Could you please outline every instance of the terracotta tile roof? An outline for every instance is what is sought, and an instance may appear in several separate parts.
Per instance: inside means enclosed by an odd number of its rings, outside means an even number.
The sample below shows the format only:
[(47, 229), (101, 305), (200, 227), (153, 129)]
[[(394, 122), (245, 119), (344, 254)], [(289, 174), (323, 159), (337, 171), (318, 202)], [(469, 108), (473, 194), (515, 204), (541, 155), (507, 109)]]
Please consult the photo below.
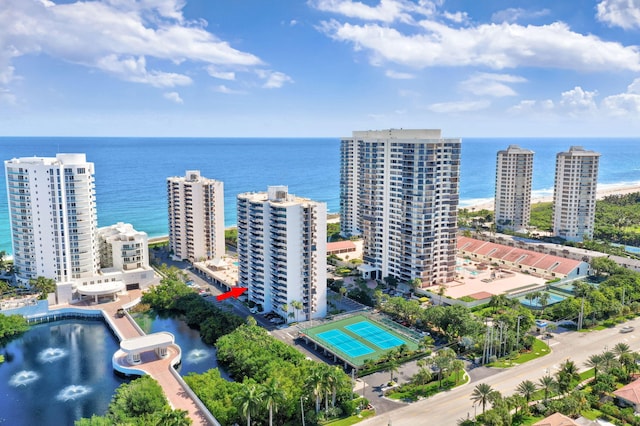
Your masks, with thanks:
[(485, 291), (481, 291), (481, 292), (474, 293), (469, 295), (471, 297), (477, 300), (488, 299), (486, 298), (491, 298), (494, 294)]
[(327, 252), (338, 250), (342, 250), (349, 249), (355, 250), (356, 249), (356, 245), (351, 241), (340, 241), (338, 242), (333, 242), (327, 243)]
[(533, 426), (579, 426), (579, 424), (574, 421), (570, 418), (560, 413), (555, 413), (533, 424)]
[(640, 404), (640, 380), (636, 380), (632, 382), (613, 392), (616, 396), (624, 399), (634, 404)]

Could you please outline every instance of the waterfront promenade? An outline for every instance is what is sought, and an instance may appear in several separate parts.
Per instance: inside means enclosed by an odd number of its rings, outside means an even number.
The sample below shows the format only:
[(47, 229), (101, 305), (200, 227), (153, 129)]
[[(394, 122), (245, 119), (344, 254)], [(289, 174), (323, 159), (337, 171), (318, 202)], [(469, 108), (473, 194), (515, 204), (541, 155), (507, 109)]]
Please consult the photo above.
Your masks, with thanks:
[[(211, 422), (206, 414), (198, 407), (198, 403), (191, 397), (190, 392), (180, 381), (177, 377), (177, 373), (172, 372), (173, 368), (171, 362), (179, 353), (179, 348), (172, 345), (169, 349), (169, 356), (165, 358), (158, 358), (154, 352), (146, 352), (141, 355), (142, 363), (134, 366), (127, 366), (143, 371), (155, 379), (162, 388), (172, 408), (186, 410), (194, 425), (207, 426), (214, 426), (218, 423)], [(59, 305), (50, 307), (50, 312), (55, 312), (55, 308), (65, 308), (70, 307), (95, 310), (102, 310), (109, 319), (117, 334), (123, 339), (138, 337), (142, 335), (131, 322), (128, 316), (116, 316), (118, 309), (141, 296), (141, 290), (128, 290), (128, 296), (121, 297), (118, 301), (96, 304), (90, 304), (86, 302), (70, 305)], [(126, 363), (126, 358), (119, 361)]]

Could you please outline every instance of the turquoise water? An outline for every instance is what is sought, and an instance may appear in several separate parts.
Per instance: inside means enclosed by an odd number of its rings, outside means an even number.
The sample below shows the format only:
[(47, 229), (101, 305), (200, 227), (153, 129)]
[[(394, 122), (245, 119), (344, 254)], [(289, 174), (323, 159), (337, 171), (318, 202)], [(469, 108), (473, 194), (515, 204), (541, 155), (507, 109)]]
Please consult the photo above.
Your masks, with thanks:
[[(236, 197), (238, 193), (250, 191), (264, 191), (270, 185), (288, 185), (291, 193), (327, 203), (329, 212), (339, 211), (339, 138), (82, 138), (27, 138), (1, 137), (0, 141), (1, 160), (29, 156), (55, 156), (56, 152), (86, 153), (87, 160), (95, 163), (96, 194), (99, 226), (106, 226), (120, 221), (132, 223), (136, 229), (147, 232), (150, 237), (166, 235), (168, 231), (166, 195), (166, 178), (170, 176), (183, 176), (186, 170), (200, 169), (203, 176), (223, 181), (225, 189), (225, 222), (228, 227), (236, 223)], [(552, 191), (556, 152), (575, 144), (601, 152), (599, 184), (610, 184), (636, 182), (640, 180), (636, 158), (638, 139), (597, 138), (592, 139), (578, 138), (465, 138), (462, 143), (460, 187), (460, 205), (464, 206), (494, 197), (495, 153), (513, 143), (535, 151), (533, 185), (535, 195), (550, 195)], [(0, 176), (0, 250), (11, 251), (4, 171)], [(447, 129), (443, 129), (444, 136), (451, 136)]]
[[(536, 298), (530, 301), (523, 296), (518, 298), (519, 302), (523, 305), (529, 307), (538, 308), (542, 308), (542, 304), (540, 302), (538, 298)], [(567, 298), (558, 294), (554, 293), (546, 292), (549, 296), (548, 301), (546, 307), (560, 302)]]

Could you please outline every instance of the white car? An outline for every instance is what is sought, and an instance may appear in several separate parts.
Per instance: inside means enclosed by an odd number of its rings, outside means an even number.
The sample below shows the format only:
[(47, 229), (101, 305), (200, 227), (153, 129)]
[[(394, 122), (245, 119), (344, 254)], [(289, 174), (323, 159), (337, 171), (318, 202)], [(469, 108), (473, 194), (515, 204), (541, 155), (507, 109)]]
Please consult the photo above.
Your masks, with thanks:
[(253, 307), (254, 308), (250, 308), (249, 310), (251, 314), (256, 314), (258, 312), (257, 308)]
[(620, 330), (621, 333), (628, 333), (634, 331), (634, 327), (629, 325), (625, 326), (623, 326)]

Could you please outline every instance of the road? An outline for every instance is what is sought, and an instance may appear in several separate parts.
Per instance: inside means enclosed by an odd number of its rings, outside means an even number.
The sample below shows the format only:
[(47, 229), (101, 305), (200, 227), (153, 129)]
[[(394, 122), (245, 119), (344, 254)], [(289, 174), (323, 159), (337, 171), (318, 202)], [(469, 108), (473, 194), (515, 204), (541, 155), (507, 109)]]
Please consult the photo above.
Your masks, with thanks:
[[(440, 425), (457, 425), (458, 420), (474, 416), (474, 407), (470, 398), (474, 388), (479, 382), (485, 382), (504, 395), (513, 395), (518, 384), (527, 379), (536, 382), (547, 373), (553, 375), (563, 361), (570, 358), (582, 370), (589, 356), (613, 348), (618, 342), (625, 342), (635, 351), (640, 351), (640, 332), (620, 333), (621, 325), (611, 329), (581, 333), (575, 332), (566, 332), (558, 333), (549, 341), (552, 351), (549, 355), (533, 360), (525, 364), (510, 368), (485, 378), (454, 389), (377, 416), (358, 424), (364, 426), (386, 426), (392, 423), (395, 426), (410, 426), (431, 424)], [(635, 326), (636, 330), (640, 330), (640, 319), (635, 319), (626, 323)], [(481, 410), (476, 406), (475, 410)]]

